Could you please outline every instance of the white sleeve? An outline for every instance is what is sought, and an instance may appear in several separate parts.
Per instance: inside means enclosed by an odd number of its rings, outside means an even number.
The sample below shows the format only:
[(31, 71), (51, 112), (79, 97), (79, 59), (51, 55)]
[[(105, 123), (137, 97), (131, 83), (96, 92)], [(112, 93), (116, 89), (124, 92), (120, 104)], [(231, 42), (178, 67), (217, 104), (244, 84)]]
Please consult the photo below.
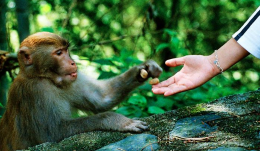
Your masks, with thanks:
[(260, 5), (257, 9), (250, 17), (240, 29), (234, 34), (232, 36), (238, 43), (250, 53), (256, 57), (260, 59), (260, 16)]

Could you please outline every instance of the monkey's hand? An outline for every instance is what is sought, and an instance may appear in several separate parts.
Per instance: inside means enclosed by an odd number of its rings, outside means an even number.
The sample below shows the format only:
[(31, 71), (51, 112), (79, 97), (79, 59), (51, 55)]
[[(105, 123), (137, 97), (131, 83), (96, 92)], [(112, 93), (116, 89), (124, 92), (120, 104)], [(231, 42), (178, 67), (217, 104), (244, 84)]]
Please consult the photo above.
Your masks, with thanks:
[(152, 60), (149, 60), (147, 61), (142, 64), (138, 66), (139, 70), (139, 74), (137, 75), (138, 81), (142, 82), (146, 80), (150, 77), (154, 78), (158, 78), (160, 74), (161, 74), (163, 70), (162, 69), (156, 62)]
[(149, 129), (147, 123), (139, 120), (134, 120), (126, 117), (120, 114), (119, 114), (112, 112), (107, 112), (99, 114), (99, 116), (105, 116), (102, 121), (102, 126), (105, 126), (101, 129), (111, 130), (125, 132), (131, 132), (140, 133), (144, 131)]

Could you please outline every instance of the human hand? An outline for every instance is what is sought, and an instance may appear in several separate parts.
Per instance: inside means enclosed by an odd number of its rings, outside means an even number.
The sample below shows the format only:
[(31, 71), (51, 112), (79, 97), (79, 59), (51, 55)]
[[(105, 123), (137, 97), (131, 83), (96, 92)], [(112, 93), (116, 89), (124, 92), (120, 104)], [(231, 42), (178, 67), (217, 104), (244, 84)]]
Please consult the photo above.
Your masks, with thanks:
[(191, 55), (183, 57), (172, 59), (166, 61), (166, 65), (171, 67), (175, 67), (180, 65), (184, 65), (182, 69), (174, 75), (168, 79), (156, 85), (153, 85), (152, 90), (154, 94), (164, 94), (164, 96), (167, 96), (192, 89), (193, 89), (205, 83), (216, 75), (220, 72), (213, 62), (214, 60), (214, 56)]

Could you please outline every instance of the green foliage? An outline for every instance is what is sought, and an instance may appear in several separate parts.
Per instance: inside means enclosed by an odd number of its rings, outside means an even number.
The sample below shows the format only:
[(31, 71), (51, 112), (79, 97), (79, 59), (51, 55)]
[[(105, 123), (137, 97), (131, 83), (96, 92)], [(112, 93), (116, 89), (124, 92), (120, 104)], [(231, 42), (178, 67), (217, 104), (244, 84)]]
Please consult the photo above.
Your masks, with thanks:
[[(5, 107), (0, 103), (0, 109)], [(2, 115), (0, 115), (0, 120), (2, 117)]]
[(161, 108), (156, 106), (155, 106), (149, 106), (148, 109), (148, 113), (153, 114), (158, 114), (166, 112)]
[[(57, 33), (70, 40), (71, 46), (71, 52), (79, 58), (79, 62), (83, 60), (95, 63), (94, 69), (99, 73), (99, 79), (104, 79), (112, 77), (121, 73), (147, 59), (154, 59), (163, 67), (164, 71), (160, 78), (161, 81), (168, 78), (180, 70), (182, 67), (170, 68), (165, 66), (164, 63), (167, 59), (193, 54), (209, 55), (216, 49), (220, 47), (231, 38), (232, 34), (238, 30), (260, 4), (259, 0), (242, 0), (234, 1), (230, 0), (218, 1), (209, 1), (205, 0), (199, 1), (186, 0), (178, 1), (160, 0), (162, 1), (138, 0), (133, 1), (127, 0), (123, 1), (117, 0), (98, 0), (78, 1), (74, 4), (75, 1), (63, 0), (44, 0), (38, 1), (29, 1), (30, 5), (30, 25), (32, 33), (40, 31), (47, 31)], [(164, 97), (160, 95), (154, 95), (151, 91), (151, 86), (147, 83), (135, 90), (132, 96), (117, 107), (116, 112), (123, 114), (130, 117), (141, 117), (159, 113), (189, 105), (211, 101), (220, 97), (257, 89), (259, 87), (260, 67), (260, 61), (251, 55), (220, 75), (200, 87), (190, 91), (184, 92), (168, 97)], [(17, 50), (18, 45), (15, 39), (18, 25), (15, 19), (15, 9), (14, 0), (8, 0), (8, 25), (11, 49)]]

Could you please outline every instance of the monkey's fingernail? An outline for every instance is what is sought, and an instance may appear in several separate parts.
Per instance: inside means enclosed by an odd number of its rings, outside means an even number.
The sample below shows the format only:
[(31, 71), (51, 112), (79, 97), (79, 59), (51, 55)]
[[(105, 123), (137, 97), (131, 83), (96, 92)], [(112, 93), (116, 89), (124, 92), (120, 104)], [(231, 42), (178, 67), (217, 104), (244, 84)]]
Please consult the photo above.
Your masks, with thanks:
[(158, 78), (154, 78), (150, 80), (149, 83), (149, 84), (154, 85), (159, 83), (159, 79)]
[(148, 75), (148, 73), (145, 69), (141, 69), (140, 76), (144, 79), (146, 79)]

